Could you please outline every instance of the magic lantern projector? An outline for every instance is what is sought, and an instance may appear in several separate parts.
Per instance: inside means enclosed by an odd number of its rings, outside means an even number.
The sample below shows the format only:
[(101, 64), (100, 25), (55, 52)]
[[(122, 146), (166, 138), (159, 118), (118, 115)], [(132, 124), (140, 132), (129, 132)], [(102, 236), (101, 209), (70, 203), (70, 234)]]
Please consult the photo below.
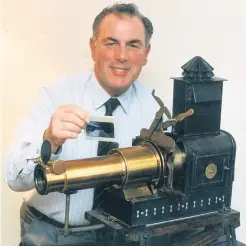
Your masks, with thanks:
[[(107, 185), (105, 190), (97, 207), (100, 211), (113, 217), (129, 227), (134, 227), (161, 222), (167, 222), (172, 220), (191, 216), (209, 214), (217, 211), (230, 210), (233, 183), (236, 146), (234, 139), (229, 133), (220, 129), (223, 79), (214, 77), (213, 68), (204, 60), (200, 57), (195, 57), (182, 66), (183, 72), (182, 77), (174, 78), (173, 103), (173, 111), (171, 115), (160, 99), (153, 94), (160, 107), (149, 129), (142, 129), (139, 136), (135, 137), (132, 147), (113, 149), (105, 156), (86, 159), (65, 161), (61, 160), (51, 161), (47, 160), (35, 166), (34, 179), (37, 192), (42, 195), (54, 192), (68, 193), (87, 188), (93, 188), (103, 185)], [(163, 123), (163, 114), (167, 115), (168, 120)], [(172, 133), (164, 132), (172, 125)]]

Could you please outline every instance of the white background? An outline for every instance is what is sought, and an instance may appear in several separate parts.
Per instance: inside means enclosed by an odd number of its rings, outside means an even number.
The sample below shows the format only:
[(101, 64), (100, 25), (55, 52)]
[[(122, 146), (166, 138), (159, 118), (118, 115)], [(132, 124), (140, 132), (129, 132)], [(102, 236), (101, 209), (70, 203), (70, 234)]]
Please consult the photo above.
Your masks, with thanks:
[[(141, 78), (144, 82), (154, 87), (157, 95), (161, 97), (170, 110), (172, 106), (172, 93), (173, 81), (170, 77), (181, 76), (181, 66), (195, 56), (202, 56), (214, 69), (215, 76), (228, 79), (224, 84), (222, 116), (221, 128), (226, 130), (233, 135), (237, 143), (237, 151), (235, 177), (233, 192), (232, 207), (241, 212), (241, 227), (237, 229), (237, 236), (240, 241), (246, 242), (246, 205), (245, 198), (246, 176), (245, 160), (246, 82), (246, 27), (246, 1), (241, 0), (139, 0), (134, 2), (139, 6), (140, 10), (152, 20), (155, 31), (152, 41), (152, 49), (148, 63), (144, 68)], [(2, 126), (1, 136), (2, 146), (2, 156), (5, 156), (15, 137), (18, 125), (25, 116), (33, 103), (41, 86), (52, 82), (68, 74), (86, 71), (93, 68), (89, 48), (89, 39), (92, 33), (92, 23), (95, 16), (105, 7), (115, 2), (110, 0), (2, 0), (1, 12), (3, 27), (1, 39), (4, 54), (1, 66), (0, 80), (2, 84), (1, 96)], [(2, 245), (17, 245), (19, 241), (19, 208), (23, 198), (31, 194), (12, 192), (1, 180), (1, 201)]]

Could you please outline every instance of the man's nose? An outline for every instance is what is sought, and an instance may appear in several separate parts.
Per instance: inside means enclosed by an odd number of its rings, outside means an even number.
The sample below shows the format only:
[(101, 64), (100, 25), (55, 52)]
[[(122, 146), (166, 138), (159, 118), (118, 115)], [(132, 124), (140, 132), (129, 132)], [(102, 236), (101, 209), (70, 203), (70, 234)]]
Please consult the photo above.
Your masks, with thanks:
[(116, 59), (122, 62), (124, 62), (128, 60), (128, 52), (126, 47), (124, 46), (119, 46), (118, 48), (117, 46), (116, 55)]

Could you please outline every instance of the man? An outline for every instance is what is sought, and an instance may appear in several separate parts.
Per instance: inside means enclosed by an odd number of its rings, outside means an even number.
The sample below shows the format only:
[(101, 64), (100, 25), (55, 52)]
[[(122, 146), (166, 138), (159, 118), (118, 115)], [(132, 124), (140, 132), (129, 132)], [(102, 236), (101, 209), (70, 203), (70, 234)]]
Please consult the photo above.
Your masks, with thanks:
[[(159, 107), (151, 95), (151, 91), (147, 89), (137, 81), (142, 68), (146, 64), (150, 48), (150, 41), (153, 31), (152, 23), (139, 12), (136, 6), (132, 4), (117, 4), (103, 10), (95, 19), (93, 25), (93, 36), (90, 40), (91, 55), (94, 62), (94, 72), (87, 75), (69, 77), (59, 82), (43, 88), (40, 93), (39, 97), (29, 116), (22, 126), (15, 145), (8, 154), (5, 161), (5, 181), (13, 191), (26, 191), (34, 189), (33, 174), (35, 165), (34, 159), (40, 156), (40, 148), (44, 139), (51, 141), (52, 151), (52, 159), (59, 159), (66, 160), (87, 158), (99, 155), (99, 141), (86, 141), (84, 130), (86, 124), (90, 122), (90, 115), (107, 115), (106, 104), (110, 98), (117, 99), (118, 105), (110, 114), (115, 117), (116, 140), (120, 147), (132, 146), (132, 138), (139, 135), (141, 128), (149, 128)], [(65, 195), (57, 192), (42, 196), (35, 192), (31, 198), (21, 206), (21, 245), (91, 245), (95, 244), (94, 232), (86, 232), (78, 235), (74, 234), (64, 237), (62, 231), (65, 213)], [(70, 216), (70, 226), (82, 226), (88, 224), (84, 217), (84, 213), (92, 208), (93, 204), (94, 189), (85, 189), (71, 195)]]

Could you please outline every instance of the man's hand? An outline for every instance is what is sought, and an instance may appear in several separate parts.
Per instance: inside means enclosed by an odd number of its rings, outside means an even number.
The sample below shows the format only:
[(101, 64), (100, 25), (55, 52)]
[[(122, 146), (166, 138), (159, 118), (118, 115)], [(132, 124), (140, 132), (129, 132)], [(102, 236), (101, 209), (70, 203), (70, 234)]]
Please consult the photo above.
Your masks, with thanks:
[(76, 139), (81, 131), (90, 120), (90, 117), (88, 113), (82, 109), (77, 105), (62, 105), (64, 106), (60, 106), (52, 116), (51, 119), (49, 126), (46, 130), (43, 137), (44, 140), (48, 140), (51, 142), (52, 152), (53, 153), (55, 153), (60, 145), (64, 144), (67, 139)]

